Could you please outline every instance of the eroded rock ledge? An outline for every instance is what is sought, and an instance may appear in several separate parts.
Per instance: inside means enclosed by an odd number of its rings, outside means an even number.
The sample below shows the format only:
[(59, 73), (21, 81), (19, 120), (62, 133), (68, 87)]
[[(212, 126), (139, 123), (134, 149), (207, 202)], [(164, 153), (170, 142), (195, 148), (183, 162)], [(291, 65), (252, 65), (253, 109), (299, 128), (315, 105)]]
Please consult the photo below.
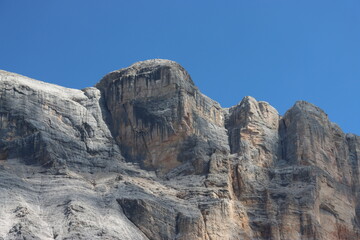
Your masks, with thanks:
[(216, 102), (201, 94), (185, 69), (173, 61), (156, 59), (137, 63), (106, 75), (95, 87), (76, 90), (45, 83), (0, 70), (0, 239), (213, 239), (359, 239), (360, 223), (359, 169), (360, 137), (343, 133), (337, 125), (330, 122), (323, 111), (310, 103), (299, 101), (282, 116), (268, 103), (245, 97), (238, 105), (225, 110)]

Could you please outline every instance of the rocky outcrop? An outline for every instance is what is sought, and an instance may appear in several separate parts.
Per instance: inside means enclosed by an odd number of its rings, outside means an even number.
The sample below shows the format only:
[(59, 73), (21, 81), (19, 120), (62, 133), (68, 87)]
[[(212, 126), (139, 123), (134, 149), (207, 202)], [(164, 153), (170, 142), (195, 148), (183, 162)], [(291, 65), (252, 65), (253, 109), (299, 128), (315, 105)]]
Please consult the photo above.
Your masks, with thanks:
[[(345, 135), (336, 124), (330, 122), (327, 116), (322, 110), (315, 106), (306, 102), (300, 101), (295, 104), (285, 115), (281, 121), (280, 125), (280, 129), (282, 153), (281, 157), (285, 164), (292, 167), (296, 166), (297, 169), (308, 172), (309, 177), (305, 179), (308, 183), (304, 190), (295, 195), (295, 199), (290, 199), (289, 204), (293, 208), (297, 208), (302, 218), (297, 219), (297, 226), (308, 231), (305, 235), (309, 238), (315, 235), (319, 239), (359, 239), (357, 208), (358, 197), (357, 196), (358, 174), (354, 163), (360, 160), (351, 153), (353, 146), (350, 135)], [(304, 215), (306, 215), (306, 223), (303, 222)]]
[(312, 104), (303, 101), (297, 102), (283, 117), (268, 103), (245, 97), (238, 105), (224, 110), (219, 104), (200, 93), (186, 71), (177, 63), (167, 60), (156, 59), (137, 63), (106, 75), (95, 87), (76, 90), (45, 83), (0, 70), (0, 239), (211, 239), (360, 239), (360, 181), (359, 174), (360, 138), (352, 134), (344, 134), (336, 124), (330, 122), (324, 112)]
[(96, 86), (102, 91), (110, 117), (108, 121), (114, 137), (119, 145), (124, 156), (128, 161), (140, 163), (146, 169), (158, 170), (161, 174), (204, 174), (208, 167), (209, 158), (214, 151), (218, 150), (227, 152), (227, 136), (224, 127), (224, 113), (219, 104), (200, 93), (195, 86), (188, 73), (178, 64), (172, 61), (156, 59), (134, 64), (128, 68), (113, 72), (105, 76)]
[(54, 85), (48, 84), (6, 72), (1, 72), (0, 93), (0, 124), (1, 128), (0, 151), (2, 158), (7, 159), (19, 158), (30, 164), (37, 164), (49, 167), (54, 166), (68, 166), (77, 167), (81, 166), (87, 168), (113, 166), (122, 159), (119, 149), (112, 137), (108, 127), (104, 122), (99, 90), (95, 88), (89, 88), (82, 90), (69, 89)]

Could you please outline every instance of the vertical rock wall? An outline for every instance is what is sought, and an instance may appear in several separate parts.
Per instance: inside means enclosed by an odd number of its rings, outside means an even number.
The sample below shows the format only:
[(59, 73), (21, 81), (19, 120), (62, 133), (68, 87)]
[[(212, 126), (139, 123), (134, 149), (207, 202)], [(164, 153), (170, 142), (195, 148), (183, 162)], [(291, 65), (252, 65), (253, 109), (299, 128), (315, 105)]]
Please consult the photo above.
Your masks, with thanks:
[(151, 60), (132, 65), (128, 68), (113, 72), (104, 77), (97, 86), (102, 92), (111, 116), (109, 121), (113, 135), (120, 146), (123, 154), (127, 160), (138, 162), (147, 169), (156, 169), (162, 174), (168, 173), (172, 170), (172, 175), (177, 174), (204, 173), (207, 168), (209, 157), (215, 150), (227, 151), (227, 137), (223, 128), (224, 120), (224, 114), (219, 104), (201, 94), (195, 86), (189, 75), (181, 66), (174, 62), (166, 60)]
[(129, 67), (108, 74), (93, 88), (75, 90), (44, 83), (0, 70), (0, 193), (0, 239), (176, 239), (180, 240), (253, 239), (360, 239), (360, 178), (359, 174), (360, 138), (352, 134), (344, 134), (336, 124), (330, 122), (326, 114), (316, 106), (303, 101), (297, 102), (283, 117), (268, 103), (247, 96), (237, 105), (229, 109), (222, 109), (219, 104), (200, 93), (186, 71), (176, 62), (157, 59), (137, 63)]

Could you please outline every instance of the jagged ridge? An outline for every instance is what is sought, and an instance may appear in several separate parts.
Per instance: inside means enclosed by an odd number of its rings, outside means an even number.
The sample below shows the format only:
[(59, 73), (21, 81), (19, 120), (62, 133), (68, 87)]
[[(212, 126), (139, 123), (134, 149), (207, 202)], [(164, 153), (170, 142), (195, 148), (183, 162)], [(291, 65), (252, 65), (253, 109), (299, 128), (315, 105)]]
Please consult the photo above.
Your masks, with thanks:
[(359, 168), (360, 138), (352, 134), (344, 134), (339, 127), (330, 122), (323, 111), (310, 103), (299, 101), (283, 116), (267, 103), (246, 96), (238, 105), (224, 110), (219, 104), (200, 93), (186, 70), (173, 61), (156, 59), (137, 63), (106, 75), (94, 88), (75, 90), (44, 83), (4, 71), (0, 71), (0, 180), (1, 184), (0, 237), (7, 239), (29, 238), (34, 239), (296, 239), (359, 239)]

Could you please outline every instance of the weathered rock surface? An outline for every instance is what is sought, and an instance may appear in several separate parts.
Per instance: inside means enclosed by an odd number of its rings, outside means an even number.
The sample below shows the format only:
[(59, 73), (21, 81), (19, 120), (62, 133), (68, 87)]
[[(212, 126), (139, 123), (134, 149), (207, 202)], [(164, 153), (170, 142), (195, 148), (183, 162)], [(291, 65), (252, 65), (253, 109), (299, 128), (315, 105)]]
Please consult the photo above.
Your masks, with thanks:
[(218, 239), (360, 239), (360, 180), (359, 175), (360, 137), (352, 134), (344, 134), (336, 124), (330, 122), (322, 110), (308, 102), (298, 101), (283, 117), (268, 103), (245, 97), (238, 105), (224, 110), (219, 104), (200, 93), (186, 71), (177, 63), (167, 60), (156, 59), (137, 63), (127, 68), (109, 73), (95, 87), (76, 90), (45, 83), (0, 70), (0, 239)]
[(224, 114), (219, 104), (200, 93), (195, 86), (188, 73), (177, 63), (170, 61), (157, 59), (134, 64), (128, 68), (113, 72), (105, 76), (96, 86), (102, 91), (110, 117), (108, 121), (113, 135), (120, 147), (123, 155), (128, 161), (137, 162), (146, 169), (155, 169), (164, 174), (206, 174), (209, 158), (213, 151), (217, 150), (225, 152), (228, 150), (226, 132), (224, 127)]

